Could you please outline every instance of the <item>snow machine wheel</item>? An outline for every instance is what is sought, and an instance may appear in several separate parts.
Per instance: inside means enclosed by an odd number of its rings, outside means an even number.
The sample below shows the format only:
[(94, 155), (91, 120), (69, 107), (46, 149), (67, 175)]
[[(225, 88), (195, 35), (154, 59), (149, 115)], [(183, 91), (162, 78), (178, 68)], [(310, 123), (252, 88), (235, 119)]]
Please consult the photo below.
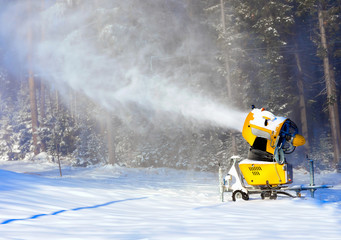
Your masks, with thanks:
[(267, 191), (263, 191), (265, 192), (261, 192), (261, 197), (263, 200), (267, 198), (267, 199), (270, 198), (271, 194), (271, 192)]
[(277, 199), (277, 194), (276, 192), (266, 191), (261, 193), (261, 197), (263, 200), (266, 199), (273, 199), (273, 200)]
[(249, 195), (240, 190), (237, 190), (233, 192), (232, 196), (232, 200), (235, 201), (242, 199), (245, 200), (249, 200)]
[(270, 199), (275, 200), (277, 199), (277, 193), (273, 193), (270, 197)]

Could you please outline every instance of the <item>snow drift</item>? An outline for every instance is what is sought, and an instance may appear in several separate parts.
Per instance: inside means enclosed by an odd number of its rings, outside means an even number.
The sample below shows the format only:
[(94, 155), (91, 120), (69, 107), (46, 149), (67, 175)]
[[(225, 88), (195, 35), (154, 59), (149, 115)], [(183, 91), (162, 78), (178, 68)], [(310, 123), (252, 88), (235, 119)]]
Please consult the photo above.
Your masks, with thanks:
[[(341, 232), (341, 175), (336, 173), (325, 173), (316, 175), (316, 183), (321, 184), (334, 184), (334, 189), (317, 190), (315, 199), (311, 199), (308, 194), (303, 199), (293, 199), (286, 197), (280, 197), (276, 200), (261, 200), (259, 196), (252, 195), (250, 201), (236, 202), (228, 201), (223, 203), (219, 202), (219, 195), (217, 174), (167, 169), (131, 169), (108, 166), (85, 168), (72, 168), (63, 166), (64, 177), (60, 179), (57, 164), (43, 163), (21, 162), (0, 162), (0, 196), (0, 223), (1, 239), (160, 239), (275, 239), (339, 239)], [(303, 171), (295, 171), (295, 184), (307, 183), (309, 176)]]

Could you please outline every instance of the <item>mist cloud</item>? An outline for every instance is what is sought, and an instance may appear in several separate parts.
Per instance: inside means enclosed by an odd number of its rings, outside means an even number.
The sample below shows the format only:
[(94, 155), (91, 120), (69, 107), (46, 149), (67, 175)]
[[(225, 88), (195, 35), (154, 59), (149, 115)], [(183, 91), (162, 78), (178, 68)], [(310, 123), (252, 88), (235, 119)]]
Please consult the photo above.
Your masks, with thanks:
[[(57, 1), (40, 12), (40, 1), (33, 1), (31, 15), (27, 15), (27, 1), (19, 1), (15, 4), (8, 4), (0, 17), (2, 22), (7, 21), (7, 26), (1, 29), (2, 33), (12, 45), (24, 63), (29, 49), (33, 49), (34, 63), (33, 67), (36, 74), (63, 93), (66, 87), (83, 94), (113, 113), (125, 123), (127, 114), (139, 114), (156, 126), (165, 120), (179, 124), (179, 117), (199, 127), (216, 126), (241, 131), (245, 113), (222, 103), (221, 99), (215, 98), (211, 88), (201, 89), (191, 87), (191, 79), (204, 79), (210, 76), (203, 71), (193, 71), (199, 68), (211, 68), (213, 57), (203, 57), (194, 64), (189, 58), (190, 54), (199, 53), (205, 55), (205, 48), (212, 55), (211, 43), (205, 33), (200, 31), (200, 26), (188, 17), (186, 6), (182, 1), (140, 1), (127, 0), (123, 1), (99, 1), (97, 7), (94, 1), (86, 1), (74, 6), (69, 6), (67, 1)], [(35, 37), (32, 46), (28, 46), (26, 36), (29, 28), (32, 28)]]

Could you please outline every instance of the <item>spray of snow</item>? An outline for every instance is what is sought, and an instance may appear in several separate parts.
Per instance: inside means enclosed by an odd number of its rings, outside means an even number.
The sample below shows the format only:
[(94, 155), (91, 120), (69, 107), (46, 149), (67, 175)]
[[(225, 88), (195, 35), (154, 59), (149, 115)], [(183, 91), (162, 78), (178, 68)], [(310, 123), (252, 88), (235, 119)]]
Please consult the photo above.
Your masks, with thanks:
[[(49, 6), (42, 12), (38, 12), (40, 1), (33, 1), (31, 17), (20, 17), (27, 9), (27, 3), (19, 2), (19, 4), (8, 6), (1, 16), (2, 22), (6, 22), (13, 15), (18, 17), (14, 23), (2, 30), (2, 34), (10, 38), (18, 53), (25, 57), (29, 48), (33, 49), (35, 72), (61, 92), (66, 92), (70, 87), (74, 91), (83, 94), (113, 113), (127, 123), (131, 114), (139, 114), (155, 125), (159, 124), (166, 120), (178, 123), (179, 118), (195, 123), (197, 127), (211, 125), (240, 131), (246, 114), (218, 101), (209, 89), (202, 91), (194, 90), (187, 84), (189, 77), (193, 78), (208, 77), (193, 73), (189, 74), (190, 61), (182, 62), (187, 53), (201, 51), (207, 42), (195, 25), (181, 12), (187, 10), (182, 1), (170, 1), (166, 3), (161, 3), (153, 1), (144, 1), (140, 3), (133, 1), (101, 1), (101, 6), (97, 6), (95, 12), (90, 3), (71, 8), (67, 5), (74, 1), (58, 1)], [(33, 29), (34, 36), (41, 36), (40, 30), (44, 27), (44, 36), (33, 40), (32, 46), (25, 46), (26, 35), (29, 28)], [(177, 66), (164, 64), (160, 68), (155, 67), (155, 59), (173, 59), (178, 62)], [(201, 60), (200, 65), (210, 66), (208, 60)]]

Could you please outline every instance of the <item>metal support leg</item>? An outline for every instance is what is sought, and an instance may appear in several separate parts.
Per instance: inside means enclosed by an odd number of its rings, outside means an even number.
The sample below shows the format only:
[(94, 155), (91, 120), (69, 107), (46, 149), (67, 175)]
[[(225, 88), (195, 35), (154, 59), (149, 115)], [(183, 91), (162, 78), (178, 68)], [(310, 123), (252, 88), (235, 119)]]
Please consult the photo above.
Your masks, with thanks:
[(222, 174), (222, 169), (219, 163), (219, 182), (220, 198), (221, 202), (224, 202), (224, 182)]
[[(315, 186), (314, 179), (314, 161), (311, 159), (309, 159), (310, 171), (310, 186)], [(314, 194), (316, 190), (317, 189), (310, 189), (311, 197), (314, 198)]]

